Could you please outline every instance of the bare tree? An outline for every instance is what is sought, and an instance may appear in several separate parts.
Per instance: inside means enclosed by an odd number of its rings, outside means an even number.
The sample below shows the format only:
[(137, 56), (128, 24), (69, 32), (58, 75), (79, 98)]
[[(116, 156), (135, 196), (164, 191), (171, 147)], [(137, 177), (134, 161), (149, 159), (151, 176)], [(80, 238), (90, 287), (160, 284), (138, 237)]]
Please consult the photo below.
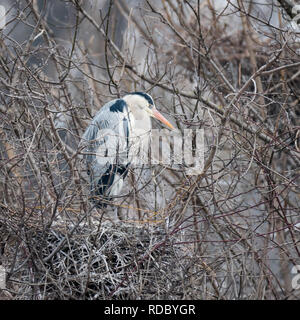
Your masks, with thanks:
[[(300, 264), (299, 230), (299, 166), (300, 162), (299, 47), (298, 7), (296, 2), (268, 0), (254, 1), (227, 0), (101, 1), (81, 1), (5, 0), (6, 24), (0, 34), (0, 227), (1, 262), (6, 271), (6, 288), (0, 291), (12, 299), (242, 299), (299, 299), (299, 289), (294, 278)], [(89, 200), (88, 178), (82, 159), (81, 137), (90, 120), (103, 104), (130, 91), (147, 91), (154, 97), (156, 103), (183, 135), (185, 129), (204, 129), (205, 150), (203, 171), (191, 175), (184, 163), (174, 165), (175, 152), (167, 165), (163, 160), (165, 147), (175, 147), (169, 139), (160, 145), (162, 155), (157, 164), (131, 170), (123, 193), (108, 209), (96, 209)]]

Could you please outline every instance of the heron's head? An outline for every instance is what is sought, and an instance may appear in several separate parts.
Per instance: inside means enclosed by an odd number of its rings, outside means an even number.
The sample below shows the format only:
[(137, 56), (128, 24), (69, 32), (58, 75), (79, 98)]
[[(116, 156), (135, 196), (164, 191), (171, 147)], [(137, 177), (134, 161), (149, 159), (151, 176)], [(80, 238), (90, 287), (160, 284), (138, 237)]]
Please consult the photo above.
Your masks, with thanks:
[(124, 97), (124, 99), (133, 113), (139, 113), (139, 112), (143, 113), (160, 121), (170, 128), (170, 129), (174, 129), (173, 125), (156, 109), (154, 102), (152, 98), (149, 94), (142, 92), (135, 92), (129, 94)]

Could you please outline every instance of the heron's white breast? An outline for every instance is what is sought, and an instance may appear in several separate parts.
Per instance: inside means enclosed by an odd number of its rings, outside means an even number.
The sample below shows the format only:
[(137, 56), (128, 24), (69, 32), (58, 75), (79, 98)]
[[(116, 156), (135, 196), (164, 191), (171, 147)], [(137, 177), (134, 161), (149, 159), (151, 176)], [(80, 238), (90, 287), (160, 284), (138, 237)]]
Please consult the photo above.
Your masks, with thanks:
[[(133, 126), (130, 135), (131, 155), (132, 153), (131, 161), (136, 164), (143, 164), (147, 163), (147, 160), (150, 146), (151, 138), (151, 130), (152, 126), (150, 117), (147, 112), (141, 111), (137, 117), (134, 114), (133, 119)], [(144, 115), (141, 113), (144, 112)]]

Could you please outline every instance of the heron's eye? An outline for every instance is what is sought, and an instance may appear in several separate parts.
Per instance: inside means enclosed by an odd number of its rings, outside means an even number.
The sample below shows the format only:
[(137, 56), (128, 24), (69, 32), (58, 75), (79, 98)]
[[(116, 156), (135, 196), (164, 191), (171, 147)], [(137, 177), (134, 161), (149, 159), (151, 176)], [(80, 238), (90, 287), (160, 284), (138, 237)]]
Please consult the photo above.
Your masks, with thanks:
[(153, 104), (149, 104), (148, 106), (151, 110), (153, 108)]

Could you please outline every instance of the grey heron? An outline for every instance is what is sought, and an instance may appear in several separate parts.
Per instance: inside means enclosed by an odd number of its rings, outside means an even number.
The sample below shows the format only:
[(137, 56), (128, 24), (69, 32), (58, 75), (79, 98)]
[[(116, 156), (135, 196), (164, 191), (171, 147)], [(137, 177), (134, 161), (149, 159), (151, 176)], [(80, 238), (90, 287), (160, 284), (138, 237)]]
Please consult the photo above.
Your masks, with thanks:
[(90, 186), (91, 198), (97, 207), (106, 207), (107, 203), (120, 194), (123, 184), (128, 172), (129, 167), (142, 143), (142, 145), (148, 144), (152, 127), (151, 122), (151, 117), (156, 118), (171, 129), (175, 129), (172, 125), (156, 108), (153, 99), (149, 94), (142, 92), (134, 92), (126, 95), (122, 98), (113, 100), (105, 104), (96, 114), (87, 128), (82, 138), (85, 147), (84, 152), (84, 157), (87, 167), (87, 172), (90, 178)]

